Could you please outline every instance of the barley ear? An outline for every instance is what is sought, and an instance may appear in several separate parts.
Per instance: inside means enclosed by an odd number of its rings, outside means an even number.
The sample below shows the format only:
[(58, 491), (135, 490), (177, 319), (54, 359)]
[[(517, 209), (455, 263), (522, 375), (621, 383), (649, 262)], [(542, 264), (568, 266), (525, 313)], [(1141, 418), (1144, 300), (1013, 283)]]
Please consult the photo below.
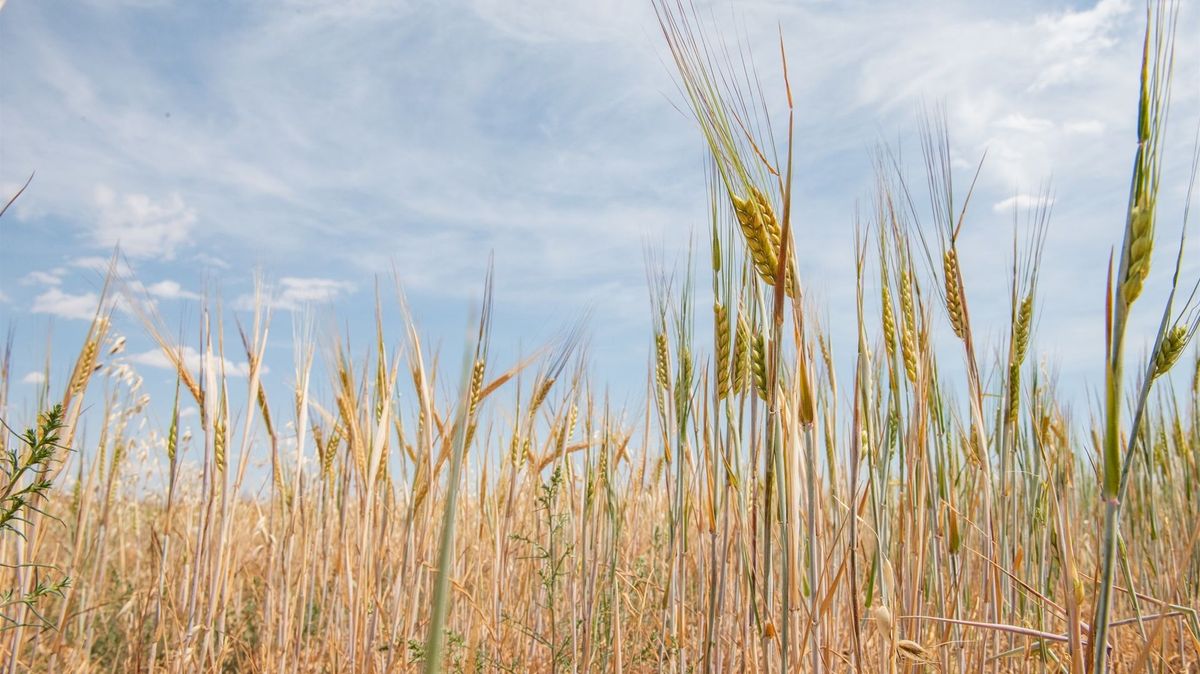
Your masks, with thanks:
[(1126, 306), (1132, 305), (1141, 292), (1150, 269), (1153, 241), (1154, 207), (1149, 198), (1143, 198), (1132, 208), (1129, 218), (1129, 232), (1128, 265), (1125, 278), (1122, 283), (1121, 290), (1122, 299)]
[(739, 393), (745, 391), (748, 384), (751, 367), (750, 340), (750, 330), (743, 311), (739, 310), (734, 338), (732, 362), (730, 364), (733, 391)]
[(765, 339), (762, 333), (757, 333), (754, 337), (751, 352), (751, 366), (755, 388), (760, 398), (766, 400), (768, 396), (767, 381), (766, 348)]
[[(730, 194), (735, 213), (749, 250), (751, 261), (760, 279), (769, 286), (774, 286), (782, 239), (781, 231), (774, 211), (764, 194), (756, 188), (751, 187), (751, 195), (745, 199)], [(796, 284), (789, 264), (785, 277), (785, 293), (793, 298), (796, 294)]]
[(227, 464), (226, 454), (228, 437), (227, 419), (228, 409), (223, 392), (222, 392), (212, 430), (214, 437), (213, 443), (214, 449), (214, 458), (218, 471), (224, 472)]
[(727, 309), (717, 301), (714, 305), (715, 336), (716, 342), (715, 349), (715, 364), (717, 395), (718, 401), (726, 398), (730, 391), (730, 361), (731, 355), (730, 324)]
[(1027, 294), (1019, 308), (1014, 326), (1013, 347), (1013, 363), (1018, 366), (1023, 363), (1027, 355), (1030, 341), (1033, 305), (1033, 294)]
[(1009, 373), (1009, 396), (1006, 419), (1010, 424), (1015, 423), (1018, 416), (1020, 401), (1021, 370), (1018, 362), (1015, 361), (1010, 364)]
[(907, 268), (902, 268), (900, 278), (901, 326), (901, 347), (906, 375), (910, 382), (915, 384), (917, 377), (917, 354), (915, 313), (910, 274)]
[(1190, 337), (1187, 327), (1183, 325), (1177, 325), (1166, 334), (1155, 357), (1153, 365), (1152, 378), (1157, 378), (1167, 373), (1179, 359), (1186, 347)]
[[(765, 194), (755, 186), (750, 188), (753, 199), (757, 203), (766, 237), (765, 244), (771, 252), (771, 266), (768, 279), (764, 279), (770, 285), (774, 285), (778, 263), (778, 257), (783, 252), (782, 239), (782, 231), (777, 217), (774, 210)], [(785, 274), (785, 294), (790, 297), (796, 297), (796, 285), (792, 265), (788, 264)]]
[(530, 404), (529, 417), (533, 418), (536, 412), (544, 402), (547, 397), (549, 392), (555, 381), (555, 377), (546, 377), (538, 386), (535, 390)]
[(887, 281), (886, 276), (881, 276), (881, 297), (882, 317), (881, 319), (884, 336), (885, 348), (889, 356), (894, 357), (895, 353), (896, 327), (894, 309), (892, 303), (892, 298)]
[(945, 251), (943, 262), (944, 278), (947, 311), (951, 326), (956, 336), (963, 340), (965, 333), (965, 319), (962, 298), (960, 272), (955, 249), (951, 247)]
[(478, 411), (478, 406), (482, 396), (483, 383), (486, 363), (484, 359), (480, 358), (475, 361), (472, 370), (470, 383), (469, 404), (469, 412), (468, 417), (473, 420), (476, 416)]

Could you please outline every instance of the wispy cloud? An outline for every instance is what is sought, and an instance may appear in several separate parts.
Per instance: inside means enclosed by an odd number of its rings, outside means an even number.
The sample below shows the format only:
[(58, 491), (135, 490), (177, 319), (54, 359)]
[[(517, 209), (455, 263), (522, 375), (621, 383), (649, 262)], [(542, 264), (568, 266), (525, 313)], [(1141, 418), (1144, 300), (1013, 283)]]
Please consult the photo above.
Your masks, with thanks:
[(1034, 24), (1044, 38), (1039, 50), (1046, 56), (1046, 65), (1032, 86), (1032, 90), (1041, 90), (1051, 86), (1074, 81), (1088, 73), (1092, 65), (1102, 53), (1112, 48), (1117, 42), (1117, 33), (1123, 19), (1131, 10), (1131, 3), (1126, 0), (1100, 0), (1096, 5), (1087, 9), (1069, 10), (1040, 16)]
[(993, 204), (993, 211), (999, 213), (1006, 213), (1021, 209), (1028, 209), (1051, 205), (1055, 202), (1053, 198), (1041, 195), (1019, 194), (1008, 198), (1004, 199)]
[(120, 195), (109, 187), (101, 185), (95, 189), (95, 203), (99, 212), (98, 219), (90, 235), (93, 244), (105, 248), (119, 246), (123, 253), (134, 258), (156, 257), (167, 260), (173, 260), (177, 250), (190, 242), (190, 231), (197, 220), (195, 210), (186, 205), (180, 195), (172, 194), (161, 200), (155, 200), (144, 194), (132, 193)]

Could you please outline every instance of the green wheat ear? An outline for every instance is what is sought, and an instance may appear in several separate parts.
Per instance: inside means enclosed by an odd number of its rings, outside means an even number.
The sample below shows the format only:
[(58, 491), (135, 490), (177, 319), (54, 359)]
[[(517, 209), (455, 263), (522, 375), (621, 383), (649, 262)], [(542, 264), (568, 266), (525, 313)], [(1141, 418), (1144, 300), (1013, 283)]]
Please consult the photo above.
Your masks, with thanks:
[(1152, 201), (1144, 200), (1132, 208), (1129, 218), (1128, 233), (1129, 243), (1127, 251), (1128, 267), (1121, 289), (1121, 298), (1126, 306), (1131, 306), (1141, 293), (1146, 279), (1149, 273), (1153, 246), (1154, 208)]
[(1177, 325), (1166, 334), (1153, 363), (1152, 376), (1156, 378), (1166, 374), (1176, 363), (1186, 348), (1190, 335), (1188, 328), (1183, 325)]

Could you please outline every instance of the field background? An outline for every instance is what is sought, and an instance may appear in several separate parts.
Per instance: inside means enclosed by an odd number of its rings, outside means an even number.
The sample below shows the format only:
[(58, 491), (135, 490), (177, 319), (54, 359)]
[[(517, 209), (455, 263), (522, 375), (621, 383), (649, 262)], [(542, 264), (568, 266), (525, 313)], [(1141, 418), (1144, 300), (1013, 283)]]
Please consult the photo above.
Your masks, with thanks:
[[(64, 334), (18, 323), (0, 359), (0, 405), (6, 424), (0, 514), (0, 662), (13, 671), (791, 671), (1188, 672), (1200, 669), (1200, 361), (1190, 341), (1200, 322), (1193, 246), (1183, 236), (1197, 170), (1194, 19), (1173, 2), (1132, 9), (1117, 2), (1038, 15), (1032, 26), (1065, 41), (1015, 67), (1039, 73), (1022, 95), (1072, 107), (1068, 120), (995, 113), (989, 132), (972, 127), (962, 93), (903, 110), (913, 132), (900, 141), (862, 133), (857, 147), (828, 143), (810, 117), (833, 116), (803, 43), (781, 28), (749, 28), (752, 11), (728, 26), (706, 8), (661, 1), (638, 15), (656, 48), (668, 103), (638, 109), (670, 114), (674, 137), (648, 141), (657, 160), (626, 136), (621, 147), (672, 177), (629, 188), (628, 205), (578, 216), (603, 198), (582, 194), (581, 155), (520, 158), (539, 169), (518, 171), (450, 193), (423, 192), (428, 176), (400, 180), (425, 215), (475, 221), (472, 229), (399, 229), (390, 266), (375, 251), (391, 239), (364, 225), (359, 198), (345, 228), (314, 224), (287, 245), (253, 240), (274, 227), (209, 226), (221, 180), (206, 186), (175, 158), (125, 155), (125, 178), (160, 159), (194, 190), (151, 197), (95, 182), (87, 199), (48, 207), (48, 194), (95, 181), (62, 171), (10, 183), (9, 156), (28, 161), (54, 148), (32, 115), (48, 99), (20, 94), (46, 72), (53, 48), (19, 41), (19, 67), (5, 66), (6, 188), (18, 195), (0, 221), (10, 267), (0, 299), (10, 319), (50, 314), (64, 320)], [(1050, 183), (1043, 168), (1081, 135), (1121, 159), (1091, 175), (1111, 189), (1080, 188), (1087, 170)], [(221, 236), (305, 268), (375, 270), (372, 279), (243, 273), (244, 251), (222, 258)], [(286, 203), (306, 180), (275, 184), (231, 153), (215, 163)], [(1124, 93), (1117, 106), (1080, 93), (1077, 72), (1111, 67)], [(858, 94), (888, 88), (878, 110), (913, 101), (920, 82), (872, 84), (869, 58)], [(45, 226), (79, 219), (90, 203), (97, 224), (54, 253)], [(44, 29), (49, 14), (5, 7), (0, 22)], [(333, 10), (300, 14), (293, 31), (354, 20)], [(512, 237), (502, 233), (543, 197), (556, 204)], [(555, 24), (553, 12), (533, 27), (500, 22), (527, 41)], [(840, 201), (825, 187), (857, 174), (856, 199)], [(506, 179), (542, 177), (521, 199), (490, 195), (518, 193)], [(979, 30), (995, 39), (1020, 22), (1001, 18)], [(1077, 224), (1106, 209), (1103, 227)], [(70, 290), (86, 268), (91, 290)], [(272, 211), (259, 200), (241, 218)], [(828, 159), (853, 151), (862, 165)], [(1108, 156), (1070, 159), (1070, 169)]]

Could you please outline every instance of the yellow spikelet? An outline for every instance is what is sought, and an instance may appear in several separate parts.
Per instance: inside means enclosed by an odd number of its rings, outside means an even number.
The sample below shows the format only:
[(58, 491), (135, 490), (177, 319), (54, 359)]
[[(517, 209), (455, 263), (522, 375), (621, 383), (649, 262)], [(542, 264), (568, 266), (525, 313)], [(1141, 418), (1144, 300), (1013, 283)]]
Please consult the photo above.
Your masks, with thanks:
[[(773, 285), (777, 268), (779, 256), (782, 252), (782, 231), (777, 218), (775, 212), (765, 194), (756, 187), (751, 187), (751, 193), (759, 208), (768, 242), (775, 261), (770, 270), (770, 279), (766, 283)], [(796, 286), (793, 267), (790, 263), (785, 271), (785, 293), (790, 297), (796, 297)], [(793, 258), (794, 250), (788, 255)]]
[(736, 216), (745, 239), (750, 253), (751, 260), (760, 277), (768, 284), (772, 283), (775, 262), (761, 210), (756, 200), (752, 197), (744, 200), (731, 193), (731, 198)]
[[(782, 232), (774, 211), (765, 195), (758, 188), (751, 187), (751, 194), (744, 200), (731, 194), (734, 210), (748, 247), (751, 260), (760, 279), (768, 285), (773, 286), (782, 248)], [(796, 285), (791, 264), (785, 273), (785, 293), (792, 297), (796, 297)]]
[(906, 375), (911, 383), (916, 383), (917, 363), (916, 326), (914, 302), (912, 292), (911, 279), (907, 268), (902, 268), (900, 280), (901, 326), (901, 347)]
[(607, 486), (608, 480), (609, 460), (607, 443), (600, 449), (597, 468), (598, 482), (598, 487), (602, 489)]
[(474, 364), (470, 384), (470, 388), (469, 409), (468, 418), (474, 419), (477, 413), (482, 391), (485, 371), (485, 361), (482, 359), (477, 359)]
[(760, 398), (766, 401), (768, 391), (765, 337), (760, 333), (755, 335), (752, 347), (751, 367), (754, 380), (755, 388)]
[(341, 442), (342, 438), (341, 425), (335, 425), (326, 444), (324, 453), (320, 456), (321, 462), (322, 474), (326, 476), (332, 476), (334, 459), (335, 459), (337, 449)]
[(95, 368), (94, 367), (98, 350), (98, 341), (95, 337), (87, 341), (77, 362), (77, 366), (73, 372), (69, 390), (72, 395), (77, 395), (81, 394)]
[(534, 393), (531, 403), (529, 414), (532, 417), (544, 402), (549, 392), (555, 381), (554, 377), (547, 377), (539, 386)]
[(578, 405), (572, 402), (568, 415), (566, 426), (566, 439), (573, 437), (578, 419)]
[(896, 324), (891, 294), (885, 276), (881, 285), (882, 328), (884, 333), (885, 348), (889, 356), (895, 357)]
[(509, 458), (513, 466), (519, 466), (522, 456), (521, 454), (522, 442), (518, 429), (514, 428), (510, 441)]
[(730, 326), (728, 314), (726, 308), (717, 301), (714, 306), (715, 339), (716, 343), (714, 349), (717, 397), (719, 401), (728, 396), (730, 389)]
[(734, 347), (732, 363), (730, 365), (733, 390), (738, 393), (745, 391), (749, 383), (750, 365), (750, 330), (744, 312), (739, 312), (734, 338)]
[(217, 468), (219, 471), (224, 472), (226, 464), (227, 430), (226, 411), (223, 399), (213, 424), (214, 444), (214, 455)]
[(956, 336), (962, 339), (965, 334), (965, 315), (963, 307), (961, 286), (956, 252), (954, 248), (949, 248), (944, 255), (943, 265), (947, 312), (951, 326)]

